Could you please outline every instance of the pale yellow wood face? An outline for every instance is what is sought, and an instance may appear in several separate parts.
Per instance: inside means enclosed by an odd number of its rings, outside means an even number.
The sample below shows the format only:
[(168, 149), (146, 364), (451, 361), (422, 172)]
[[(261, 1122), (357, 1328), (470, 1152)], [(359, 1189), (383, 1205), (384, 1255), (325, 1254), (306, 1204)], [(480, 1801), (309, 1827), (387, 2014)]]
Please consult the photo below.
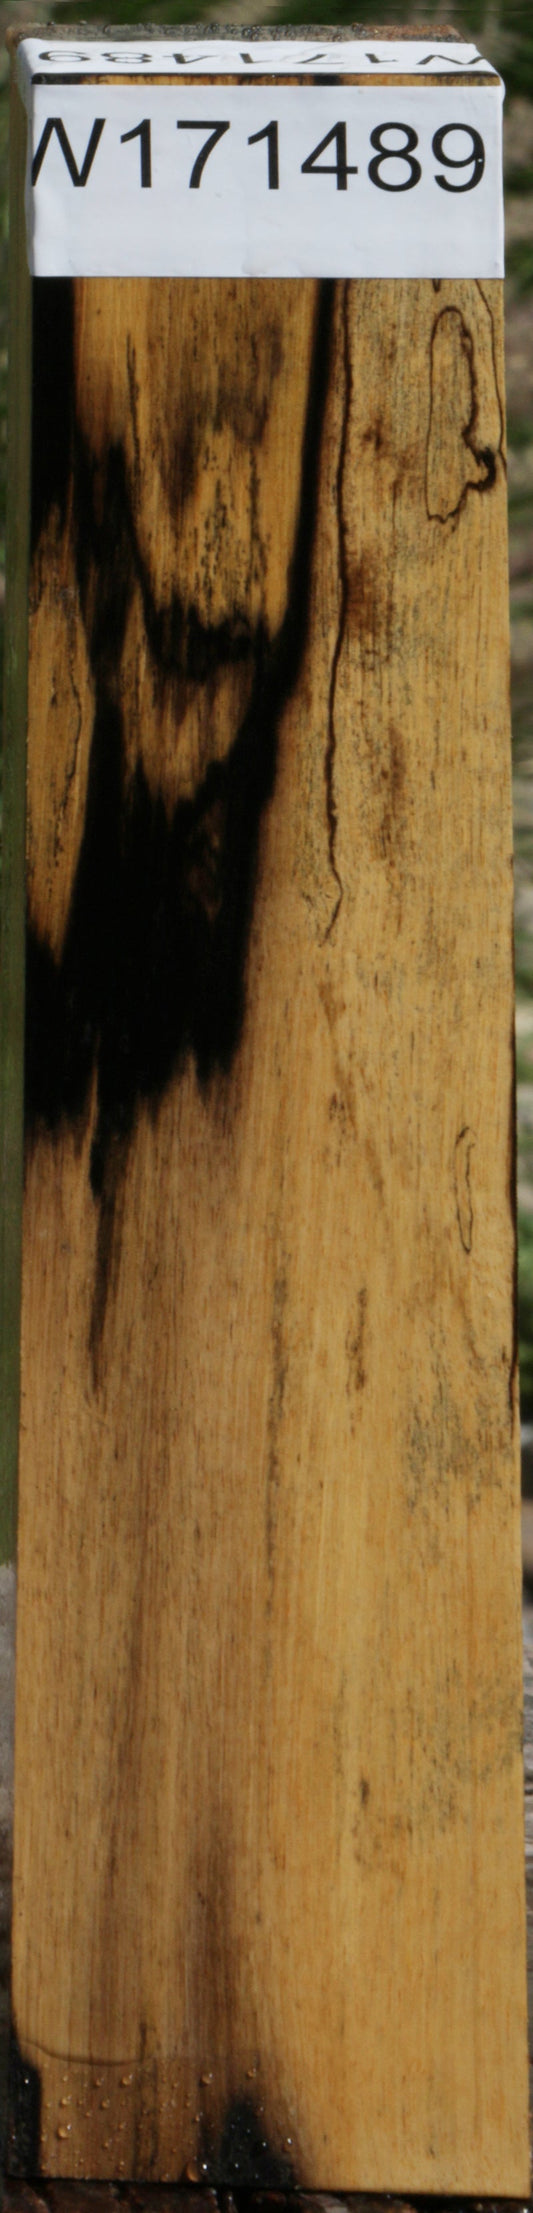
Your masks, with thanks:
[[(341, 284), (324, 300), (314, 284), (77, 284), (73, 320), (78, 453), (62, 510), (49, 508), (34, 561), (30, 636), (28, 782), (29, 923), (62, 968), (86, 850), (99, 699), (118, 733), (121, 821), (141, 788), (154, 806), (137, 866), (149, 870), (151, 846), (218, 763), (224, 780), (242, 726), (245, 756), (276, 739), (256, 826), (237, 1039), (201, 1076), (192, 1048), (99, 1136), (100, 1189), (89, 1180), (103, 1065), (89, 1067), (79, 1110), (34, 1119), (28, 1139), (24, 1229), (13, 2013), (21, 2049), (41, 2075), (43, 2171), (173, 2177), (224, 2168), (224, 2125), (239, 2100), (257, 2115), (257, 2134), (307, 2187), (514, 2194), (528, 2191), (521, 1735), (518, 1431), (513, 1305), (512, 887), (501, 287), (423, 281)], [(187, 846), (186, 896), (212, 932), (226, 908), (227, 782), (209, 784), (201, 847)], [(101, 569), (113, 546), (129, 577), (125, 608), (100, 638)], [(193, 666), (193, 629), (233, 644)], [(245, 859), (237, 836), (230, 858), (240, 900)]]

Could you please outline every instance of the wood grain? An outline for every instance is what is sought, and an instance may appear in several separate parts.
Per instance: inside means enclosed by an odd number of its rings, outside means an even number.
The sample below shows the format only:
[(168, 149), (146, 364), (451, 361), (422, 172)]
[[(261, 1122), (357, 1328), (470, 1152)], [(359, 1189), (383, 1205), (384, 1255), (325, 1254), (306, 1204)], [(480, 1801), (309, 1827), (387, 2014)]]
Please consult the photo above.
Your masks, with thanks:
[(512, 1022), (512, 884), (501, 286), (470, 283), (49, 283), (34, 287), (35, 392), (28, 736), (27, 1132), (23, 1267), (13, 2009), (39, 2164), (45, 2173), (307, 2188), (521, 2194), (529, 2189), (521, 1744), (519, 1475), (516, 1365)]
[(18, 95), (12, 86), (10, 100), (10, 230), (9, 312), (10, 332), (8, 388), (10, 484), (6, 520), (6, 565), (8, 580), (8, 619), (6, 624), (1, 774), (2, 842), (0, 885), (0, 1406), (0, 1560), (11, 1563), (16, 1550), (16, 1484), (19, 1407), (21, 1212), (23, 1165), (23, 1068), (25, 895), (24, 882), (25, 770), (27, 703), (27, 598), (29, 543), (30, 464), (31, 289), (26, 260), (24, 226), (24, 188), (26, 125)]

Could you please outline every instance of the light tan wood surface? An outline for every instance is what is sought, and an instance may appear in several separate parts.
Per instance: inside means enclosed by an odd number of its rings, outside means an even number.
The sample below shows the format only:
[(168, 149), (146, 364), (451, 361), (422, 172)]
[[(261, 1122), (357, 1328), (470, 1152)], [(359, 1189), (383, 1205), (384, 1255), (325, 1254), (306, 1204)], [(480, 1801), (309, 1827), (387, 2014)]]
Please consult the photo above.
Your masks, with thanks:
[(521, 1736), (519, 1448), (516, 1387), (510, 762), (501, 286), (487, 283), (92, 282), (38, 299), (33, 359), (55, 314), (57, 386), (35, 434), (28, 717), (28, 1051), (22, 1319), (13, 1998), (17, 2044), (40, 2097), (39, 2161), (46, 2174), (297, 2183), (309, 2188), (523, 2194), (529, 2186)]

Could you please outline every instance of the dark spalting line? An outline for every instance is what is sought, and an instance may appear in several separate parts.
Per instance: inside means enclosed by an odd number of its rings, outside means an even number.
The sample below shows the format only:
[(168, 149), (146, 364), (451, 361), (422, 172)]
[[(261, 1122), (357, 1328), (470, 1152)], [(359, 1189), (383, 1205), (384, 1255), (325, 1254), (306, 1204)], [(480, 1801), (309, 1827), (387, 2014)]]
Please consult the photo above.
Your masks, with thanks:
[(505, 470), (507, 471), (507, 461), (505, 449), (505, 408), (499, 381), (499, 372), (496, 348), (496, 337), (493, 310), (490, 301), (479, 278), (476, 282), (476, 287), (484, 304), (490, 321), (491, 339), (491, 350), (494, 380), (498, 403), (500, 422), (500, 438), (498, 452)]
[[(28, 929), (26, 1000), (26, 1114), (28, 1134), (42, 1121), (52, 1131), (83, 1114), (93, 1067), (98, 1073), (98, 1114), (91, 1161), (92, 1193), (104, 1201), (94, 1322), (96, 1341), (103, 1325), (116, 1179), (110, 1171), (113, 1155), (123, 1163), (139, 1100), (156, 1101), (189, 1051), (194, 1054), (201, 1083), (230, 1068), (241, 1036), (245, 999), (245, 974), (262, 813), (274, 790), (279, 717), (296, 683), (307, 634), (323, 416), (329, 376), (334, 286), (329, 280), (319, 287), (302, 455), (300, 502), (283, 621), (272, 642), (260, 624), (250, 631), (239, 616), (210, 630), (176, 599), (163, 613), (156, 609), (138, 545), (121, 444), (108, 447), (103, 498), (95, 498), (96, 464), (73, 418), (72, 294), (68, 279), (35, 282), (35, 405), (33, 455), (33, 516), (36, 545), (52, 503), (64, 514), (72, 467), (77, 574), (95, 690), (95, 709), (84, 828), (62, 957), (58, 964), (45, 940)], [(249, 706), (224, 760), (211, 762), (193, 798), (179, 800), (169, 821), (162, 798), (152, 795), (141, 763), (126, 790), (116, 676), (134, 584), (141, 586), (147, 635), (162, 678), (172, 674), (204, 683), (217, 668), (247, 657), (253, 671)]]
[(232, 2102), (225, 2116), (218, 2143), (205, 2136), (202, 2148), (202, 2182), (214, 2188), (227, 2187), (234, 2191), (255, 2188), (285, 2192), (296, 2189), (296, 2176), (289, 2160), (270, 2145), (265, 2134), (262, 2115), (247, 2096), (243, 2095)]
[(6, 2139), (3, 2163), (7, 2176), (35, 2178), (39, 2173), (40, 2126), (41, 2106), (41, 2085), (38, 2070), (23, 2058), (13, 2025), (10, 2034)]
[[(459, 1132), (454, 1147), (454, 1175), (457, 1221), (462, 1249), (469, 1255), (472, 1249), (473, 1219), (470, 1167), (470, 1153), (475, 1144), (475, 1139), (467, 1123)], [(468, 1204), (469, 1218), (466, 1230), (461, 1216), (461, 1211), (458, 1180), (458, 1156), (460, 1146), (464, 1146), (464, 1182)]]
[[(502, 455), (503, 421), (499, 388), (495, 377), (500, 417), (500, 437), (497, 448), (476, 444), (475, 436), (478, 419), (478, 383), (476, 367), (475, 340), (459, 308), (452, 304), (440, 310), (433, 324), (430, 345), (430, 397), (428, 427), (426, 446), (425, 497), (428, 520), (436, 520), (442, 525), (454, 519), (462, 512), (470, 493), (483, 494), (490, 491), (496, 482), (496, 463)], [(471, 408), (468, 422), (461, 433), (462, 441), (477, 463), (485, 469), (485, 475), (478, 481), (469, 481), (464, 485), (456, 505), (443, 513), (430, 507), (428, 489), (429, 462), (434, 402), (434, 364), (435, 344), (440, 323), (450, 316), (457, 318), (461, 329), (461, 339), (469, 370), (471, 391)], [(492, 336), (491, 347), (494, 364), (494, 339), (493, 320), (491, 315)]]

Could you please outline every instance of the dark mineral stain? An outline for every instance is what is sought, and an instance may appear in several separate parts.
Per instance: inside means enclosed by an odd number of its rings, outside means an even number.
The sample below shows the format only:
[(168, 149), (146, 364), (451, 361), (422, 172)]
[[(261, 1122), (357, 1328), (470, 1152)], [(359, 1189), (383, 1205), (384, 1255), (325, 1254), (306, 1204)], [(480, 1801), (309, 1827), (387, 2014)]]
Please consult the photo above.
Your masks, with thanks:
[(73, 401), (73, 295), (70, 280), (42, 277), (32, 281), (32, 456), (31, 545), (34, 553), (50, 508), (55, 505), (64, 524), (72, 463)]
[(268, 2143), (261, 2114), (257, 2112), (251, 2100), (244, 2095), (232, 2102), (227, 2112), (218, 2143), (204, 2142), (202, 2156), (202, 2181), (213, 2188), (227, 2187), (235, 2190), (255, 2188), (287, 2192), (297, 2187), (291, 2162)]
[(4, 2169), (8, 2176), (34, 2178), (39, 2172), (41, 2085), (38, 2070), (23, 2058), (13, 2026), (10, 2033), (7, 2121)]
[[(26, 1112), (28, 1133), (41, 1121), (52, 1131), (84, 1111), (93, 1069), (97, 1068), (98, 1110), (91, 1162), (92, 1193), (105, 1204), (96, 1336), (103, 1322), (113, 1209), (108, 1169), (116, 1144), (121, 1163), (140, 1099), (155, 1102), (188, 1053), (193, 1053), (201, 1083), (229, 1069), (240, 1040), (245, 1000), (245, 970), (262, 814), (275, 788), (278, 719), (298, 677), (307, 631), (323, 414), (328, 382), (334, 285), (319, 286), (301, 466), (300, 502), (282, 622), (273, 640), (236, 617), (211, 629), (176, 599), (163, 613), (156, 608), (142, 563), (121, 444), (111, 444), (98, 468), (73, 416), (72, 301), (69, 280), (34, 283), (36, 398), (33, 453), (34, 544), (53, 504), (65, 514), (71, 466), (76, 564), (96, 699), (84, 828), (61, 961), (30, 925), (28, 933), (26, 1004)], [(212, 760), (193, 797), (178, 800), (170, 820), (161, 797), (150, 790), (141, 762), (126, 786), (117, 673), (132, 593), (140, 583), (150, 649), (163, 678), (170, 672), (201, 684), (231, 660), (250, 658), (251, 682), (248, 708), (223, 760)]]

